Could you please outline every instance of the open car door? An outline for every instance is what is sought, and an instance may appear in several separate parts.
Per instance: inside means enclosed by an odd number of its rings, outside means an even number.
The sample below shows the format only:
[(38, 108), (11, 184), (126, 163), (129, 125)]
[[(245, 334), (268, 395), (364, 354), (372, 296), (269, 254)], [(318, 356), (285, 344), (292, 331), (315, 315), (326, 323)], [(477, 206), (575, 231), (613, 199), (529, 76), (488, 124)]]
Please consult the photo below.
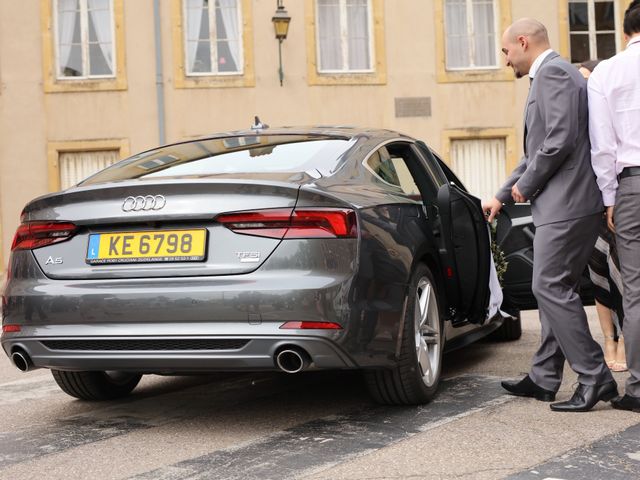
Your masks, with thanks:
[(446, 183), (439, 188), (437, 199), (441, 225), (441, 237), (440, 254), (444, 268), (445, 287), (449, 301), (449, 309), (448, 314), (454, 326), (466, 321), (477, 324), (485, 323), (490, 297), (489, 280), (491, 261), (490, 240), (487, 223), (483, 213), (480, 201), (452, 183)]
[[(504, 253), (507, 264), (507, 269), (502, 280), (502, 285), (504, 296), (502, 311), (512, 314), (520, 310), (538, 309), (537, 303), (532, 291), (533, 263), (533, 242), (535, 230), (531, 213), (531, 206), (527, 204), (514, 204), (504, 205), (497, 218), (496, 241)], [(580, 294), (583, 304), (589, 305), (594, 304), (593, 287), (589, 277), (588, 268), (581, 277), (580, 288)]]
[(533, 270), (533, 241), (535, 230), (531, 213), (531, 208), (529, 204), (505, 204), (497, 217), (496, 241), (504, 253), (507, 266), (502, 282), (504, 296), (503, 307), (504, 311), (511, 313), (521, 310), (536, 309), (537, 305), (531, 289)]

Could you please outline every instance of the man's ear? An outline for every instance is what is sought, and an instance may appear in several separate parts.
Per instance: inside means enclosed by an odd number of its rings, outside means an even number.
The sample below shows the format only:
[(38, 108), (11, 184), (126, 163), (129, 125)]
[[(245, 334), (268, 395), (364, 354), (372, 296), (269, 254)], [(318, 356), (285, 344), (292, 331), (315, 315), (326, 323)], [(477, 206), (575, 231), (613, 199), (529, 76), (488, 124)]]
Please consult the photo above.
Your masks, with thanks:
[(528, 39), (526, 36), (522, 35), (517, 37), (518, 42), (522, 47), (525, 50), (527, 50), (528, 46)]

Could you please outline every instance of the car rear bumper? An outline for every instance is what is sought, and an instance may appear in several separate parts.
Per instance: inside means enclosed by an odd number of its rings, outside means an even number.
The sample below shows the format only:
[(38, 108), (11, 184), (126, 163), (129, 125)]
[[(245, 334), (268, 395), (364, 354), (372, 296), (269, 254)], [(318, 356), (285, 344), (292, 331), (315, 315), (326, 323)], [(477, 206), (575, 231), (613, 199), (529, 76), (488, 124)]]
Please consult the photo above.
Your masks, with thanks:
[[(171, 277), (139, 279), (51, 279), (43, 275), (30, 252), (18, 251), (12, 255), (11, 275), (4, 294), (3, 323), (20, 326), (21, 332), (3, 335), (2, 343), (7, 355), (19, 347), (32, 357), (33, 366), (73, 370), (103, 370), (107, 369), (172, 372), (275, 369), (273, 354), (285, 344), (299, 347), (308, 352), (312, 360), (311, 368), (368, 368), (393, 366), (397, 361), (399, 322), (403, 314), (405, 289), (403, 284), (371, 286), (372, 279), (358, 274), (355, 242), (326, 242), (314, 246), (324, 248), (325, 255), (301, 255), (298, 251), (306, 244), (287, 243), (266, 261), (260, 269), (248, 274), (205, 277)], [(76, 341), (107, 341), (112, 339), (121, 340), (178, 342), (184, 340), (249, 340), (238, 348), (146, 350), (131, 350), (113, 347), (106, 350), (53, 348), (43, 342)], [(334, 330), (287, 330), (279, 328), (289, 322), (332, 322), (343, 328)], [(291, 258), (298, 258), (292, 271)], [(366, 295), (376, 297), (369, 302)]]
[[(33, 368), (48, 368), (73, 371), (109, 370), (132, 371), (147, 373), (199, 373), (215, 371), (254, 370), (278, 370), (274, 357), (282, 349), (296, 347), (307, 353), (311, 360), (310, 369), (326, 369), (359, 368), (354, 360), (331, 340), (335, 333), (328, 333), (324, 336), (297, 332), (290, 334), (272, 334), (277, 325), (262, 325), (258, 328), (264, 334), (247, 334), (248, 328), (242, 329), (235, 325), (207, 324), (181, 324), (178, 332), (176, 326), (156, 324), (133, 326), (129, 324), (117, 324), (94, 326), (63, 325), (44, 327), (25, 327), (20, 333), (3, 334), (2, 347), (8, 355), (17, 350), (27, 355)], [(219, 335), (226, 328), (232, 328), (238, 333), (234, 335)]]

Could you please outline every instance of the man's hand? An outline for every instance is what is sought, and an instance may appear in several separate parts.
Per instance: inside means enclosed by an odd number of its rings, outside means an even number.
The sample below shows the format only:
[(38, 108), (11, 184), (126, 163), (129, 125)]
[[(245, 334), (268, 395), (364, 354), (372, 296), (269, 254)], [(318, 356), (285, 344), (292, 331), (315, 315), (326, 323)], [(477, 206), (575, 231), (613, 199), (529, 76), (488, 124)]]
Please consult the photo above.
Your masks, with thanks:
[(492, 222), (501, 209), (503, 205), (497, 198), (493, 197), (492, 199), (488, 201), (482, 202), (482, 208), (486, 215), (488, 215), (487, 221), (490, 223)]
[(614, 218), (614, 206), (608, 206), (605, 213), (607, 221), (607, 225), (610, 231), (614, 233), (615, 233)]
[(517, 184), (514, 184), (512, 188), (512, 196), (513, 200), (517, 203), (523, 203), (527, 201), (527, 200), (522, 194), (519, 189), (518, 190)]

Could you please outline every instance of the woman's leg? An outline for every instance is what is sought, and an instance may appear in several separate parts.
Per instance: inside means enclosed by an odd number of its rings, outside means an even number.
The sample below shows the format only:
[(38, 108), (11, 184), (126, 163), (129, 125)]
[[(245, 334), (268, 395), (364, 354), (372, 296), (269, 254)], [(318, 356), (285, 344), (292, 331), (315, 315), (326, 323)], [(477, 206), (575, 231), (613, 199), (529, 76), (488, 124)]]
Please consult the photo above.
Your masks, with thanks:
[(595, 305), (601, 327), (604, 337), (604, 355), (606, 364), (611, 369), (616, 362), (617, 358), (617, 345), (614, 339), (615, 329), (610, 309), (600, 303), (596, 300)]

